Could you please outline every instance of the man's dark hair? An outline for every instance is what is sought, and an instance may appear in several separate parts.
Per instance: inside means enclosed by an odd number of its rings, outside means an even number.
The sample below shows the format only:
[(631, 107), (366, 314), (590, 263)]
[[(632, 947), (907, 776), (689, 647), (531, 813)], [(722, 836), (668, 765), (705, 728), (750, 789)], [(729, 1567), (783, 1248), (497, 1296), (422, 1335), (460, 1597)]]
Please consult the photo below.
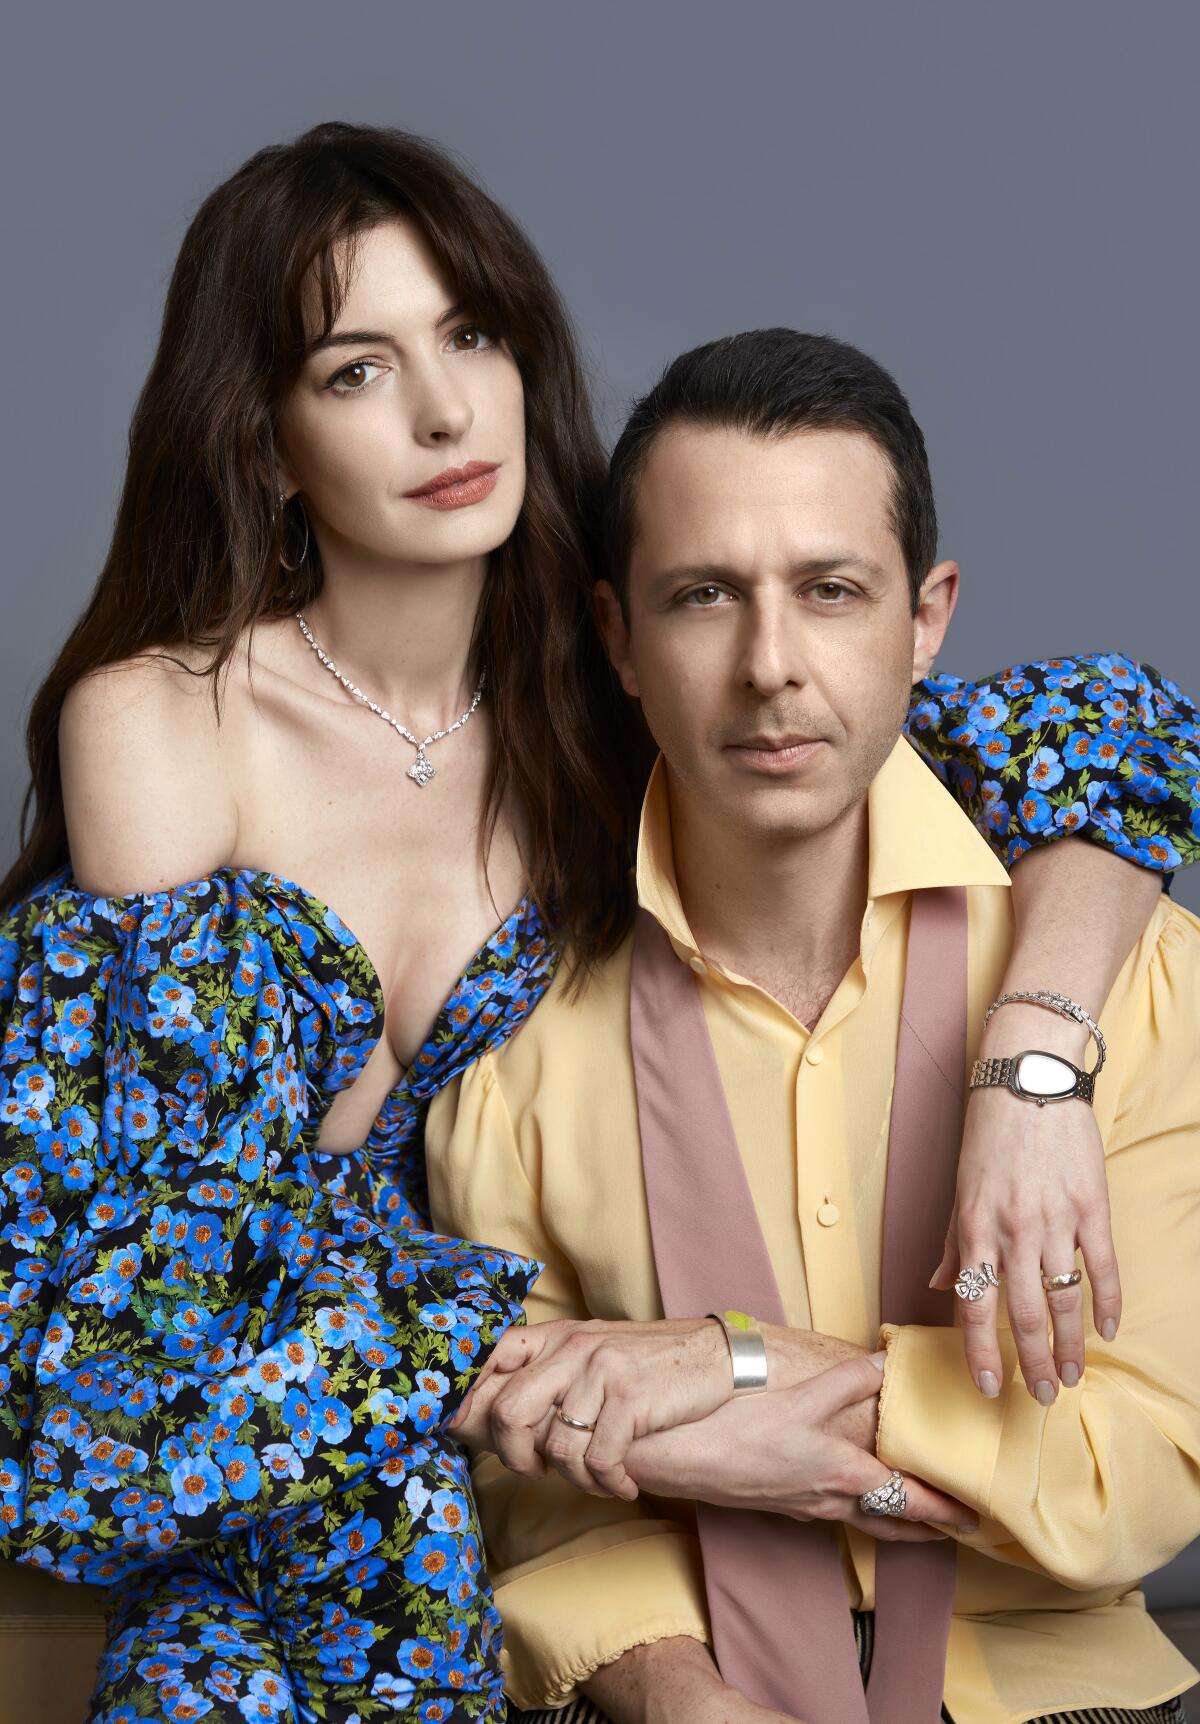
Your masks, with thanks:
[(669, 364), (651, 390), (635, 404), (612, 454), (605, 501), (606, 571), (626, 609), (629, 564), (632, 552), (637, 485), (654, 442), (665, 430), (682, 425), (728, 428), (764, 437), (779, 436), (803, 429), (856, 430), (870, 437), (888, 459), (893, 471), (892, 519), (908, 572), (912, 609), (916, 609), (920, 588), (936, 558), (937, 528), (933, 491), (923, 436), (899, 387), (887, 371), (861, 351), (831, 337), (772, 327), (725, 337), (689, 351)]

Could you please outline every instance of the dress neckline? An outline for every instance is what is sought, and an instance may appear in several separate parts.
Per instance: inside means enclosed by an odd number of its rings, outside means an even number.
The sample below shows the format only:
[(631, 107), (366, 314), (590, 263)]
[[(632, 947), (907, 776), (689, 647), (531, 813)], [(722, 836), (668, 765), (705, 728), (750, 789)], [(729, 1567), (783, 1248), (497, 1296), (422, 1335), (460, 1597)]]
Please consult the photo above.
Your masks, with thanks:
[[(277, 870), (222, 864), (203, 875), (162, 888), (119, 893), (95, 892), (80, 885), (69, 862), (60, 876), (64, 885), (99, 904), (164, 903), (193, 894), (220, 877), (233, 884), (254, 882), (305, 907), (315, 925), (327, 929), (340, 946), (354, 953), (361, 964), (371, 1010), (371, 1024), (361, 1028), (356, 1047), (361, 1056), (350, 1075), (350, 1080), (327, 1092), (332, 1096), (352, 1088), (383, 1036), (386, 1019), (386, 997), (379, 973), (363, 942), (336, 910), (317, 894)], [(394, 1086), (386, 1093), (363, 1144), (377, 1140), (399, 1103), (428, 1072), (430, 1052), (463, 985), (486, 954), (501, 941), (509, 928), (527, 919), (534, 907), (527, 893), (508, 916), (493, 929), (460, 972), (438, 1009), (426, 1038)], [(347, 1151), (321, 1151), (332, 1155)]]

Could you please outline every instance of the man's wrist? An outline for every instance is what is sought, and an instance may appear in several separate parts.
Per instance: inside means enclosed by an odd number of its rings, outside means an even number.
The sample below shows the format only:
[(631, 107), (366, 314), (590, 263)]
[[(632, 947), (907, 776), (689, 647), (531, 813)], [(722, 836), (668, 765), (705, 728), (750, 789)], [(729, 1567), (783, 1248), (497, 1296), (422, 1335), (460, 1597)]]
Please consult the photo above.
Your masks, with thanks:
[(849, 1358), (866, 1356), (872, 1349), (824, 1333), (778, 1325), (763, 1323), (761, 1327), (767, 1351), (770, 1386), (772, 1390), (792, 1388)]
[(601, 1667), (580, 1684), (582, 1691), (604, 1711), (613, 1724), (668, 1724), (669, 1720), (699, 1717), (705, 1702), (711, 1700), (724, 1686), (710, 1649), (704, 1642), (688, 1636), (672, 1636), (628, 1649)]

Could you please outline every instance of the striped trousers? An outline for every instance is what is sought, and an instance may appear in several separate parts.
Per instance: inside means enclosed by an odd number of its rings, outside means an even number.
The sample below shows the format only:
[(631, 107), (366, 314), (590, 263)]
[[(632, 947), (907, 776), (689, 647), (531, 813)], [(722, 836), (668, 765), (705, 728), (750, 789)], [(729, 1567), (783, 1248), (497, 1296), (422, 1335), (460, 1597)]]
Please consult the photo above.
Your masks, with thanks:
[[(1188, 1724), (1181, 1699), (1175, 1697), (1160, 1704), (1147, 1708), (1100, 1707), (1044, 1714), (1029, 1724)], [(508, 1724), (608, 1724), (607, 1717), (588, 1700), (579, 1699), (558, 1710), (543, 1709), (523, 1711), (509, 1705)], [(870, 1670), (874, 1635), (874, 1612), (854, 1611), (854, 1631), (864, 1683)], [(956, 1724), (949, 1711), (943, 1706), (941, 1716), (943, 1724)]]

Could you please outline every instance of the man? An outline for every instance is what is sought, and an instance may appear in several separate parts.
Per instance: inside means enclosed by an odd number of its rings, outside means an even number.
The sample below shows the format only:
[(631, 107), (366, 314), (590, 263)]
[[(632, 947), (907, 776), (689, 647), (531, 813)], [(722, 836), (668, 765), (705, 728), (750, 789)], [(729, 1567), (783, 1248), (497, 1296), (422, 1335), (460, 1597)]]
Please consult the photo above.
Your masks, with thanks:
[[(1200, 1016), (1200, 922), (1164, 899), (1108, 996), (1101, 1029), (1110, 1053), (1093, 1098), (1104, 1141), (1126, 1319), (1111, 1347), (1089, 1333), (1083, 1382), (1036, 1399), (1017, 1378), (1013, 1332), (1001, 1326), (1002, 1391), (985, 1400), (965, 1372), (956, 1317), (995, 1291), (995, 1255), (985, 1249), (936, 1319), (882, 1322), (881, 1266), (901, 1235), (892, 1195), (938, 1207), (942, 1169), (914, 1191), (891, 1178), (906, 1045), (923, 992), (955, 991), (949, 938), (926, 945), (933, 984), (911, 972), (920, 903), (959, 906), (967, 1041), (961, 1063), (1034, 1049), (1082, 1059), (1076, 1029), (1034, 1004), (1006, 1004), (979, 1038), (984, 1009), (997, 998), (1013, 933), (1008, 875), (901, 733), (912, 683), (928, 674), (955, 606), (958, 568), (935, 559), (933, 502), (922, 438), (895, 383), (867, 357), (828, 339), (768, 330), (718, 343), (678, 359), (635, 413), (614, 454), (610, 516), (615, 585), (600, 588), (610, 655), (662, 751), (645, 803), (638, 854), (639, 932), (577, 997), (557, 986), (520, 1036), (434, 1104), (427, 1138), (436, 1224), (531, 1253), (547, 1265), (527, 1304), (528, 1318), (662, 1319), (665, 1287), (680, 1265), (696, 1280), (698, 1251), (668, 1238), (652, 1136), (644, 1070), (654, 1040), (640, 952), (666, 952), (703, 1007), (696, 1031), (715, 1055), (711, 1113), (725, 1106), (781, 1311), (767, 1391), (629, 1449), (628, 1476), (657, 1491), (653, 1503), (582, 1494), (560, 1477), (516, 1477), (486, 1454), (476, 1481), (506, 1635), (509, 1689), (520, 1706), (556, 1706), (584, 1692), (615, 1720), (762, 1720), (788, 1715), (786, 1701), (756, 1702), (721, 1682), (709, 1646), (732, 1589), (716, 1586), (709, 1510), (693, 1521), (682, 1497), (797, 1511), (765, 1477), (801, 1426), (811, 1455), (835, 1404), (813, 1387), (844, 1372), (842, 1437), (902, 1477), (917, 1502), (966, 1505), (951, 1546), (942, 1714), (957, 1724), (1014, 1724), (1051, 1714), (1086, 1720), (1182, 1718), (1172, 1698), (1198, 1677), (1149, 1620), (1137, 1582), (1200, 1532), (1200, 1357), (1192, 1316), (1200, 1297), (1195, 1171), (1200, 1112), (1193, 1039)], [(865, 1678), (884, 1549), (851, 1507), (838, 1528), (836, 1585), (845, 1587)], [(578, 1482), (600, 1409), (561, 1397), (570, 1430), (539, 1443)], [(797, 1611), (791, 1634), (809, 1668), (838, 1658)], [(1071, 1272), (1076, 1238), (1051, 1230), (1049, 1274)], [(659, 1027), (669, 1042), (687, 1005), (677, 986)], [(877, 1397), (866, 1358), (882, 1344), (888, 1358)], [(681, 1111), (700, 1077), (699, 1053), (676, 1091)], [(1017, 1133), (1031, 1097), (1004, 1095)], [(696, 1161), (701, 1219), (710, 1166)], [(790, 1403), (781, 1379), (815, 1398)], [(721, 1256), (719, 1226), (703, 1249)]]

